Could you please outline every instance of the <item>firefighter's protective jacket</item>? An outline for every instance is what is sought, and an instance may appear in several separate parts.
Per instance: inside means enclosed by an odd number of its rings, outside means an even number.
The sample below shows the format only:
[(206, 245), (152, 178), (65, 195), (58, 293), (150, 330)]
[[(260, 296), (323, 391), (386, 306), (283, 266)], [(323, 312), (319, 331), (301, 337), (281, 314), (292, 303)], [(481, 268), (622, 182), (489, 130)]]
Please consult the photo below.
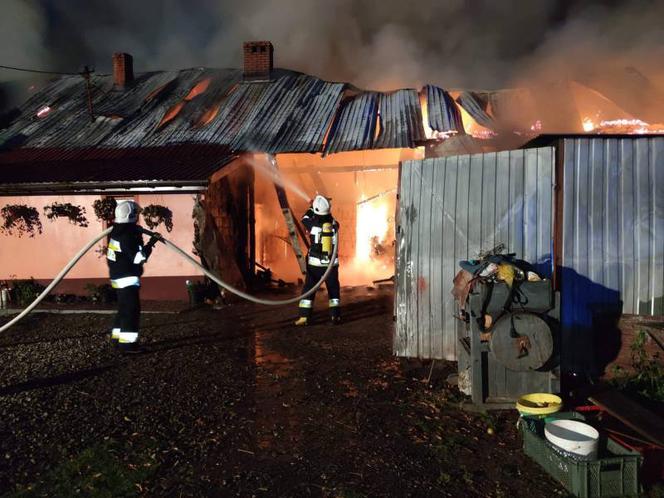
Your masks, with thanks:
[[(338, 242), (338, 234), (339, 224), (330, 214), (322, 215), (315, 214), (311, 208), (304, 215), (302, 219), (302, 223), (308, 231), (310, 235), (310, 246), (307, 258), (307, 263), (312, 266), (321, 267), (326, 267), (331, 264), (330, 260), (334, 249)], [(339, 264), (338, 256), (332, 264), (336, 266)]]
[(144, 247), (142, 233), (140, 227), (133, 223), (125, 223), (121, 224), (115, 224), (108, 238), (107, 261), (109, 268), (111, 283), (114, 288), (124, 288), (130, 286), (140, 286), (139, 278), (143, 273), (143, 264), (151, 254), (151, 247)]

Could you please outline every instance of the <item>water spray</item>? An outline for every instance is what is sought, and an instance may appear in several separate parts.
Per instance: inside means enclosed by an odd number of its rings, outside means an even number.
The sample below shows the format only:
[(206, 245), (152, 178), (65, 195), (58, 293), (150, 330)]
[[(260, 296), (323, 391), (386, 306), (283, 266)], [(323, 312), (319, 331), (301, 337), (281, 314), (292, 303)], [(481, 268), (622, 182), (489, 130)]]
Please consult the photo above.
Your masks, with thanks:
[[(248, 301), (263, 305), (278, 306), (292, 304), (313, 294), (325, 281), (334, 267), (332, 263), (312, 289), (296, 297), (282, 300), (271, 300), (259, 298), (246, 293), (232, 286), (204, 267), (185, 251), (167, 239), (159, 237), (159, 241), (165, 244), (169, 249), (185, 259), (194, 266), (200, 270), (215, 283), (226, 290)], [(95, 237), (78, 252), (67, 264), (54, 279), (35, 300), (18, 315), (0, 328), (0, 333), (7, 330), (31, 312), (61, 281), (84, 255), (98, 242), (110, 234), (112, 228), (108, 228)], [(334, 262), (337, 256), (338, 244), (334, 246), (330, 261)], [(140, 229), (146, 234), (151, 236), (155, 233), (145, 229)]]
[(268, 155), (262, 155), (261, 159), (257, 158), (255, 155), (247, 159), (247, 163), (258, 173), (272, 182), (291, 192), (299, 197), (304, 201), (309, 202), (310, 198), (304, 190), (295, 182), (279, 174), (274, 156)]

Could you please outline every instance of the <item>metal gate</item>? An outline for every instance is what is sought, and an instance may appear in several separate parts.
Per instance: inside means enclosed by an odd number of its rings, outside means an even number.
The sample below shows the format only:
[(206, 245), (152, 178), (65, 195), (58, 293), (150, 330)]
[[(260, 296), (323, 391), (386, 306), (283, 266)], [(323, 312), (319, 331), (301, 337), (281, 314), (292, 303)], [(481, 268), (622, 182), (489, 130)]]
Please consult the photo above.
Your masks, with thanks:
[(451, 292), (453, 278), (459, 269), (458, 260), (473, 258), (480, 252), (504, 242), (509, 251), (537, 266), (540, 273), (548, 277), (552, 275), (554, 148), (546, 147), (520, 150), (409, 161), (401, 164), (398, 213), (395, 311), (397, 318), (393, 352), (398, 356), (455, 360), (457, 347), (455, 308)]

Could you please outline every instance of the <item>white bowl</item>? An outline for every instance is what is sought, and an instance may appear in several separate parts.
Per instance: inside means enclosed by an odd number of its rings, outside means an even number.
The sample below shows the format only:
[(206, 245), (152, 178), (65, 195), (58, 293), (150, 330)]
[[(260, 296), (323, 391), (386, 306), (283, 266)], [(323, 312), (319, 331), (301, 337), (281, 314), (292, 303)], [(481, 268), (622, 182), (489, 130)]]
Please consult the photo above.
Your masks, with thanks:
[(599, 439), (599, 432), (591, 426), (585, 423), (573, 420), (555, 420), (545, 424), (545, 436), (549, 442), (567, 452), (589, 459), (596, 459)]

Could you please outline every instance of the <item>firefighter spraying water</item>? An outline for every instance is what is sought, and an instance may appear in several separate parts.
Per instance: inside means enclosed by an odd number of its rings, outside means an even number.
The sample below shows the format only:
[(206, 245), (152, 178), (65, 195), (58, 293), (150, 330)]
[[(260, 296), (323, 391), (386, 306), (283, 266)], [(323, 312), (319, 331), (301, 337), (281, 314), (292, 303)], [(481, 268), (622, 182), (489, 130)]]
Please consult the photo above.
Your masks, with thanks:
[[(317, 282), (314, 279), (314, 285), (305, 289), (301, 295), (282, 300), (268, 300), (255, 297), (232, 286), (204, 267), (185, 251), (168, 240), (153, 232), (139, 227), (134, 222), (133, 226), (141, 232), (150, 236), (152, 240), (148, 243), (149, 251), (156, 242), (161, 242), (173, 252), (184, 258), (222, 288), (246, 300), (259, 304), (275, 306), (292, 304), (312, 296), (334, 271), (336, 284), (338, 289), (338, 266), (334, 264), (328, 264)], [(115, 226), (103, 231), (84, 246), (67, 264), (55, 278), (37, 298), (26, 308), (14, 318), (0, 327), (0, 333), (7, 330), (31, 312), (64, 278), (76, 264), (94, 245), (109, 235), (111, 239)], [(124, 302), (130, 302), (131, 314), (127, 309), (125, 319), (116, 322), (121, 330), (116, 332), (116, 336), (120, 341), (123, 322), (127, 328), (133, 327), (136, 320), (136, 313), (141, 311), (135, 309), (135, 299), (139, 299), (137, 291), (134, 296), (128, 297)], [(139, 272), (139, 274), (117, 275), (111, 270), (111, 281), (129, 277), (134, 281), (138, 280), (140, 273), (135, 267), (129, 273)], [(136, 330), (127, 330), (127, 344), (135, 343), (138, 338), (138, 325), (135, 325)], [(337, 261), (338, 244), (336, 244), (336, 235), (338, 225), (334, 232), (334, 240), (329, 261)], [(142, 265), (146, 260), (139, 261), (141, 252), (134, 248), (132, 264)], [(129, 211), (126, 215), (127, 222), (132, 216)], [(145, 247), (141, 253), (147, 259), (145, 252)], [(107, 252), (110, 267), (111, 256)], [(125, 217), (124, 213), (116, 213), (116, 217), (120, 214)], [(126, 349), (132, 349), (136, 346), (131, 346)], [(120, 248), (122, 251), (122, 242), (120, 241)], [(133, 241), (138, 243), (138, 238)], [(326, 233), (330, 232), (329, 227)], [(134, 283), (133, 287), (138, 287)]]
[[(303, 292), (307, 293), (326, 275), (326, 289), (328, 293), (330, 317), (333, 324), (339, 324), (341, 320), (340, 307), (340, 290), (337, 252), (339, 223), (332, 217), (330, 202), (325, 196), (317, 195), (312, 202), (310, 209), (306, 212), (302, 219), (302, 223), (308, 231), (310, 236), (310, 247), (307, 257), (306, 274)], [(299, 300), (299, 318), (294, 324), (299, 326), (308, 325), (311, 319), (315, 294), (315, 290), (309, 297)]]

